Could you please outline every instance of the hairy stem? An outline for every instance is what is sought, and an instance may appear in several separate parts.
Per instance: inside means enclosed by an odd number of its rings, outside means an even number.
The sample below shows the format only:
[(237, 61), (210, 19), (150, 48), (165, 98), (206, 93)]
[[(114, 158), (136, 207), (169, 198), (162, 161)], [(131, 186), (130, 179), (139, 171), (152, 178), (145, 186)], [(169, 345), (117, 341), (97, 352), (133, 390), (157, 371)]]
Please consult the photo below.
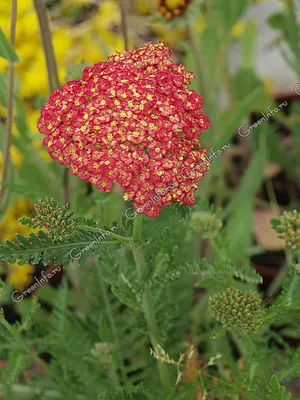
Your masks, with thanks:
[[(8, 177), (8, 173), (10, 161), (10, 152), (12, 132), (13, 117), (14, 99), (14, 63), (9, 63), (8, 78), (8, 86), (7, 109), (7, 119), (5, 141), (5, 146), (3, 158), (2, 182), (0, 190), (0, 210), (2, 210), (5, 191), (5, 183)], [(10, 28), (10, 41), (12, 46), (15, 46), (16, 31), (17, 15), (17, 0), (12, 0), (12, 6)]]
[[(57, 64), (54, 51), (52, 39), (52, 35), (50, 27), (49, 20), (47, 13), (47, 9), (43, 0), (33, 0), (39, 23), (40, 31), (43, 47), (46, 63), (48, 78), (49, 91), (52, 92), (56, 90), (60, 87)], [(62, 179), (62, 198), (64, 203), (69, 203), (69, 174), (68, 169), (64, 169)]]
[[(137, 271), (139, 278), (145, 282), (145, 289), (143, 299), (143, 304), (144, 312), (149, 331), (150, 340), (153, 347), (154, 348), (161, 343), (160, 335), (156, 319), (153, 302), (151, 294), (150, 287), (147, 281), (148, 279), (148, 273), (143, 252), (139, 244), (135, 244), (133, 248), (133, 254), (136, 265)], [(162, 363), (158, 360), (157, 362), (160, 379), (162, 385), (164, 389), (166, 396), (171, 390), (171, 384), (167, 365)], [(142, 216), (138, 215), (134, 220), (133, 235), (133, 240), (140, 241), (142, 233)]]

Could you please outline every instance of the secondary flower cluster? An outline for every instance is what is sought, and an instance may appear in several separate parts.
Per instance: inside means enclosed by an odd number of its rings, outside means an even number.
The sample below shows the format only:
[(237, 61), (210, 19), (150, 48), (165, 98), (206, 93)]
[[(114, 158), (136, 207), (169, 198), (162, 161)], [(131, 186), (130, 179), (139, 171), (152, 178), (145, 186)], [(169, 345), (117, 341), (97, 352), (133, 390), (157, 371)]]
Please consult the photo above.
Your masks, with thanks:
[(191, 226), (194, 232), (199, 234), (202, 238), (207, 239), (213, 239), (218, 233), (222, 227), (222, 221), (214, 214), (210, 212), (200, 211), (191, 214)]
[(64, 240), (68, 238), (73, 235), (76, 231), (77, 223), (73, 217), (74, 211), (69, 211), (70, 207), (69, 203), (68, 205), (61, 206), (52, 198), (45, 197), (39, 200), (38, 204), (35, 204), (36, 217), (32, 219), (28, 219), (24, 218), (20, 219), (20, 223), (30, 223), (34, 228), (38, 227), (42, 228), (46, 228), (48, 232), (54, 239), (59, 240)]
[(170, 20), (174, 18), (178, 17), (184, 14), (185, 13), (187, 8), (191, 2), (191, 0), (158, 0), (157, 4), (157, 8), (166, 19)]
[[(208, 169), (208, 163), (205, 156), (206, 150), (201, 149), (199, 138), (203, 130), (208, 128), (209, 120), (201, 111), (203, 103), (202, 98), (193, 90), (188, 90), (187, 86), (194, 77), (192, 73), (184, 71), (184, 65), (175, 65), (170, 59), (171, 52), (163, 42), (155, 45), (150, 43), (139, 49), (131, 51), (123, 51), (109, 58), (109, 62), (100, 62), (84, 69), (82, 78), (67, 83), (51, 95), (42, 110), (38, 125), (39, 131), (46, 136), (43, 143), (52, 157), (57, 159), (59, 163), (70, 168), (70, 173), (97, 186), (102, 191), (109, 192), (115, 180), (124, 187), (124, 199), (133, 201), (135, 208), (147, 203), (156, 189), (156, 194), (161, 190), (164, 194), (167, 187), (172, 187), (158, 202), (142, 209), (142, 213), (155, 217), (159, 215), (161, 207), (170, 205), (175, 201), (180, 204), (193, 205), (195, 201), (193, 192), (198, 188), (198, 182)], [(183, 170), (192, 169), (201, 162), (203, 166), (191, 177), (184, 177)]]
[(295, 251), (300, 249), (300, 211), (294, 210), (288, 212), (284, 211), (280, 218), (271, 220), (272, 225), (278, 234), (278, 237), (284, 240), (287, 248), (291, 250)]
[(244, 291), (230, 286), (226, 291), (218, 293), (209, 299), (209, 308), (214, 318), (222, 323), (223, 327), (231, 331), (240, 331), (247, 333), (252, 331), (256, 332), (258, 330), (262, 323), (263, 316), (262, 301), (259, 296), (255, 291)]

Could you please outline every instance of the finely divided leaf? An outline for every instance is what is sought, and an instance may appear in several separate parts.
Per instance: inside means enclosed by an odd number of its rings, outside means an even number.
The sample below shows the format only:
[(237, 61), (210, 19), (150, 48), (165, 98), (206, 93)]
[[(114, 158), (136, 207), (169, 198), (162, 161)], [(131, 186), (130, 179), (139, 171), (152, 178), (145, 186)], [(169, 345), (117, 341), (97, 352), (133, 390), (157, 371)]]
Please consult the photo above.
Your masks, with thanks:
[(267, 396), (267, 400), (290, 400), (291, 398), (291, 394), (285, 394), (286, 390), (285, 387), (280, 385), (280, 382), (277, 376), (273, 375), (270, 380), (270, 386), (269, 393)]

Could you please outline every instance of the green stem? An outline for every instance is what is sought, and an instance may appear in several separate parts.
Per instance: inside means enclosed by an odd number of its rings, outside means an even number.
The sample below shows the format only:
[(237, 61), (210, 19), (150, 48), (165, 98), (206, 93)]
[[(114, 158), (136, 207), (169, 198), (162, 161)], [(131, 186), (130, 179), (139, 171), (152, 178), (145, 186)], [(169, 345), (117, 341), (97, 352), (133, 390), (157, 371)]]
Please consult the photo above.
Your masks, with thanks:
[(248, 355), (248, 357), (250, 353), (252, 357), (257, 357), (260, 361), (260, 366), (262, 373), (263, 376), (265, 380), (266, 386), (269, 385), (270, 377), (271, 379), (271, 374), (263, 360), (260, 358), (260, 354), (259, 351), (256, 346), (249, 334), (241, 333), (240, 335), (247, 347), (245, 351), (247, 351)]
[[(282, 285), (283, 282), (288, 272), (290, 262), (291, 262), (292, 257), (291, 253), (285, 250), (285, 253), (286, 263), (281, 269), (275, 278), (271, 283), (267, 291), (267, 295), (270, 297), (274, 296), (278, 291)], [(265, 183), (266, 183), (266, 187), (268, 196), (270, 201), (271, 208), (276, 216), (280, 214), (280, 208), (277, 199), (274, 187), (272, 180), (268, 178)]]
[(186, 26), (186, 30), (187, 36), (190, 46), (195, 58), (196, 71), (199, 81), (200, 91), (203, 98), (205, 99), (207, 98), (206, 93), (206, 87), (204, 81), (204, 67), (203, 69), (201, 54), (199, 48), (199, 44), (195, 36), (195, 34), (191, 24), (187, 24)]
[[(126, 376), (124, 369), (123, 359), (121, 353), (121, 349), (119, 337), (114, 318), (112, 309), (105, 282), (103, 281), (102, 276), (101, 264), (98, 259), (96, 262), (97, 268), (97, 273), (101, 291), (105, 306), (106, 312), (108, 319), (112, 336), (114, 340), (116, 346), (116, 350), (118, 361), (119, 367), (121, 371), (123, 381), (125, 382)], [(114, 365), (114, 379), (116, 383), (119, 388), (121, 387), (118, 377), (117, 371), (117, 367), (118, 366)]]
[[(14, 63), (9, 63), (8, 78), (8, 86), (7, 109), (7, 121), (6, 125), (5, 146), (3, 157), (3, 163), (2, 178), (0, 192), (0, 211), (2, 208), (2, 203), (4, 199), (5, 189), (5, 183), (8, 177), (8, 173), (10, 161), (10, 151), (12, 134), (14, 99)], [(12, 0), (11, 24), (10, 25), (10, 41), (12, 46), (15, 46), (16, 29), (17, 17), (17, 0)]]
[(124, 0), (119, 0), (119, 6), (121, 14), (121, 24), (122, 32), (124, 40), (124, 46), (125, 50), (128, 50), (129, 48), (128, 29), (126, 16), (126, 12), (125, 7)]
[(48, 18), (47, 11), (45, 4), (42, 0), (33, 0), (38, 19), (40, 30), (41, 37), (43, 46), (46, 63), (48, 76), (49, 91), (52, 92), (58, 89), (60, 86), (58, 71), (55, 55), (52, 40), (52, 36)]
[[(59, 89), (60, 85), (57, 64), (53, 46), (52, 35), (50, 27), (49, 20), (47, 13), (47, 9), (43, 0), (33, 0), (36, 12), (38, 19), (45, 58), (46, 62), (48, 78), (49, 91), (52, 92)], [(62, 198), (64, 203), (69, 203), (69, 174), (68, 169), (64, 169), (62, 179)]]
[[(217, 114), (215, 105), (215, 101), (212, 97), (211, 91), (208, 91), (207, 82), (204, 65), (202, 61), (202, 56), (200, 44), (200, 41), (197, 36), (191, 23), (188, 23), (185, 27), (188, 41), (191, 51), (194, 56), (195, 64), (195, 72), (198, 79), (199, 85), (199, 91), (204, 100), (204, 110), (212, 122), (210, 126), (211, 143), (214, 143), (219, 136), (222, 128), (218, 126), (218, 122), (219, 118)], [(212, 171), (208, 171), (203, 182), (200, 186), (199, 190), (203, 199), (209, 198), (211, 192), (212, 182), (214, 177)]]
[(79, 226), (76, 228), (83, 231), (87, 231), (99, 233), (105, 232), (109, 234), (109, 236), (110, 236), (121, 242), (131, 242), (133, 238), (129, 237), (125, 237), (106, 230), (101, 228), (92, 227), (86, 226)]
[(265, 182), (266, 186), (267, 193), (270, 201), (271, 208), (275, 215), (276, 214), (280, 214), (280, 208), (278, 204), (276, 195), (273, 184), (271, 178), (267, 178)]
[[(199, 335), (198, 328), (200, 324), (204, 319), (207, 311), (207, 305), (209, 297), (209, 293), (205, 291), (199, 298), (197, 302), (194, 307), (192, 314), (192, 336), (196, 339), (194, 340), (199, 340)], [(210, 333), (209, 338), (211, 334), (212, 333)]]
[[(143, 250), (140, 248), (138, 243), (132, 249), (134, 258), (136, 265), (138, 275), (140, 279), (144, 281), (145, 285), (145, 289), (143, 299), (143, 304), (144, 312), (148, 327), (149, 331), (150, 340), (153, 348), (156, 348), (161, 342), (160, 335), (156, 319), (152, 297), (150, 287), (147, 281), (148, 279), (148, 273), (147, 268), (144, 257)], [(171, 390), (171, 385), (169, 373), (167, 365), (157, 360), (158, 370), (162, 386), (164, 387), (165, 395), (169, 394)], [(133, 233), (133, 240), (139, 242), (141, 240), (142, 230), (142, 216), (138, 215), (134, 220)]]
[(241, 357), (246, 358), (247, 354), (245, 347), (239, 337), (233, 332), (228, 332), (228, 334), (234, 343), (237, 349), (240, 354)]
[(268, 297), (272, 297), (277, 294), (277, 293), (280, 289), (285, 278), (288, 272), (289, 268), (288, 264), (284, 264), (284, 266), (282, 267), (277, 275), (270, 284), (268, 289), (267, 291), (267, 295)]

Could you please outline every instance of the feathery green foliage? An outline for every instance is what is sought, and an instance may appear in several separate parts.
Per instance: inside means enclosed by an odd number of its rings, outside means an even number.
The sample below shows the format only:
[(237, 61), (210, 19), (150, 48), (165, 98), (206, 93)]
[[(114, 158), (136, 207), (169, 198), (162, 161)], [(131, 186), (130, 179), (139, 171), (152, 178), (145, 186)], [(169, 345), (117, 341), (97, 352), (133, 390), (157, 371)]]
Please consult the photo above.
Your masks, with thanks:
[(268, 400), (287, 400), (291, 399), (291, 395), (290, 394), (286, 394), (285, 395), (286, 391), (285, 387), (280, 385), (280, 382), (278, 378), (274, 375), (271, 377), (270, 384), (270, 388), (269, 393), (267, 397)]

